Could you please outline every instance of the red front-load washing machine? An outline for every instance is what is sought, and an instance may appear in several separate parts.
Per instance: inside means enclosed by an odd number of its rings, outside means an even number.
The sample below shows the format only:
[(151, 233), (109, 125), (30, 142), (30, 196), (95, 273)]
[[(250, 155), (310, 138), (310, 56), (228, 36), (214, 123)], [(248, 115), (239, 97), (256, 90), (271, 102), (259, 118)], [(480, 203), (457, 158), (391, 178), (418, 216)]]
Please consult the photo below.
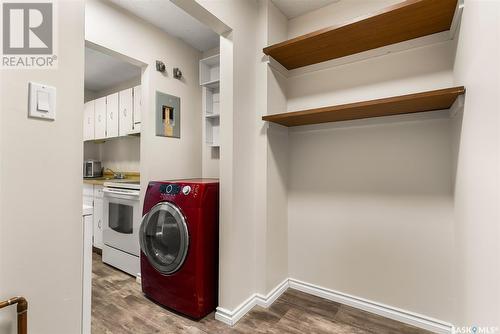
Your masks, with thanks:
[(156, 302), (192, 318), (199, 319), (214, 311), (217, 303), (218, 245), (218, 226), (219, 184), (217, 179), (187, 179), (185, 180), (150, 182), (146, 192), (143, 211), (144, 215), (139, 233), (141, 252), (140, 256), (142, 289), (145, 295)]

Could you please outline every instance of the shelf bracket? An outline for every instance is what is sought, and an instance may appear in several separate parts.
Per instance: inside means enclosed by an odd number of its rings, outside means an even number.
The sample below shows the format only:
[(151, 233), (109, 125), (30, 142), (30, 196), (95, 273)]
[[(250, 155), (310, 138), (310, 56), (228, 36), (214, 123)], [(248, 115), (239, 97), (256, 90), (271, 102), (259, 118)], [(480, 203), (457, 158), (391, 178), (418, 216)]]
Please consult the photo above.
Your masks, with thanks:
[(454, 118), (463, 110), (465, 98), (465, 94), (461, 94), (463, 95), (459, 95), (455, 101), (452, 105), (449, 110), (449, 116), (450, 118)]
[(280, 63), (270, 56), (266, 55), (264, 55), (262, 59), (263, 59), (263, 62), (268, 64), (270, 68), (280, 74), (286, 78), (290, 77), (289, 76), (289, 70), (288, 70), (282, 65)]

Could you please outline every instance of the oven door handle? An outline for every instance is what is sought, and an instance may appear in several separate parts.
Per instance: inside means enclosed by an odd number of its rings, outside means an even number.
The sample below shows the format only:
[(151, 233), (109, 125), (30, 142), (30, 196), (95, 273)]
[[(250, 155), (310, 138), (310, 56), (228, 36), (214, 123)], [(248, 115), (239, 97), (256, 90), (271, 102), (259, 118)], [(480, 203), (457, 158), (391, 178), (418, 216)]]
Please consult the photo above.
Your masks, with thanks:
[(104, 188), (103, 191), (106, 194), (108, 194), (113, 197), (117, 197), (125, 199), (136, 200), (140, 197), (139, 196), (140, 192), (138, 191), (130, 190), (132, 191), (122, 190), (115, 190), (107, 188)]

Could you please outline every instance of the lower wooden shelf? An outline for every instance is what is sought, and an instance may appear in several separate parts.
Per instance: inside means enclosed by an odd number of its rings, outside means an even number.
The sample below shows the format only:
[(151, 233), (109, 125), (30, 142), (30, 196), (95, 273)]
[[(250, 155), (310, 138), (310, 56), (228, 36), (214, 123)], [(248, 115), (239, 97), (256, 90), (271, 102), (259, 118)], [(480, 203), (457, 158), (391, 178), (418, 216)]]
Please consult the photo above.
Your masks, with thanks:
[(465, 93), (465, 88), (461, 86), (392, 97), (346, 104), (278, 114), (263, 116), (263, 120), (283, 125), (288, 127), (323, 123), (341, 121), (360, 119), (386, 116), (438, 110), (446, 109), (450, 108), (458, 96)]

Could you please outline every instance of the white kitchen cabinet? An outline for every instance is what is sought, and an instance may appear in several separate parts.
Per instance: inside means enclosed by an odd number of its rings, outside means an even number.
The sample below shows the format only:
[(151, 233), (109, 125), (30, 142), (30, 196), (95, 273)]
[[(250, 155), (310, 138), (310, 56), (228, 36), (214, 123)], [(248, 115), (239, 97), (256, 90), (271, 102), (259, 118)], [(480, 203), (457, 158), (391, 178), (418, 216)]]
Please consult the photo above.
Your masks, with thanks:
[(104, 219), (103, 214), (104, 214), (103, 205), (103, 187), (95, 185), (94, 188), (94, 198), (93, 221), (93, 243), (94, 247), (101, 249), (103, 248), (103, 223)]
[(92, 208), (83, 206), (83, 211), (83, 281), (83, 285), (82, 321), (82, 334), (91, 334), (91, 317), (92, 273), (92, 244), (93, 222), (92, 211), (88, 212), (87, 210)]
[(133, 132), (133, 128), (134, 121), (133, 118), (134, 114), (133, 113), (133, 89), (129, 88), (119, 92), (119, 136), (125, 136)]
[(141, 127), (141, 123), (142, 101), (142, 91), (141, 86), (137, 86), (133, 88), (133, 129), (132, 133), (140, 133)]
[(114, 93), (106, 97), (106, 138), (117, 137), (119, 134), (119, 93)]
[(84, 119), (83, 130), (84, 128), (83, 137), (84, 141), (90, 140), (94, 140), (95, 136), (94, 129), (95, 131), (95, 111), (94, 107), (95, 103), (94, 101), (90, 101), (84, 104)]
[(104, 217), (103, 216), (103, 186), (87, 184), (83, 184), (83, 204), (89, 206), (93, 207), (92, 222), (92, 233), (93, 245), (94, 247), (102, 249), (103, 245), (103, 241), (102, 236)]
[(87, 184), (83, 184), (83, 205), (93, 206), (93, 202), (94, 194), (93, 185)]
[(96, 99), (94, 102), (95, 120), (95, 125), (94, 132), (95, 134), (94, 139), (102, 139), (106, 138), (106, 97), (101, 97), (103, 98)]

